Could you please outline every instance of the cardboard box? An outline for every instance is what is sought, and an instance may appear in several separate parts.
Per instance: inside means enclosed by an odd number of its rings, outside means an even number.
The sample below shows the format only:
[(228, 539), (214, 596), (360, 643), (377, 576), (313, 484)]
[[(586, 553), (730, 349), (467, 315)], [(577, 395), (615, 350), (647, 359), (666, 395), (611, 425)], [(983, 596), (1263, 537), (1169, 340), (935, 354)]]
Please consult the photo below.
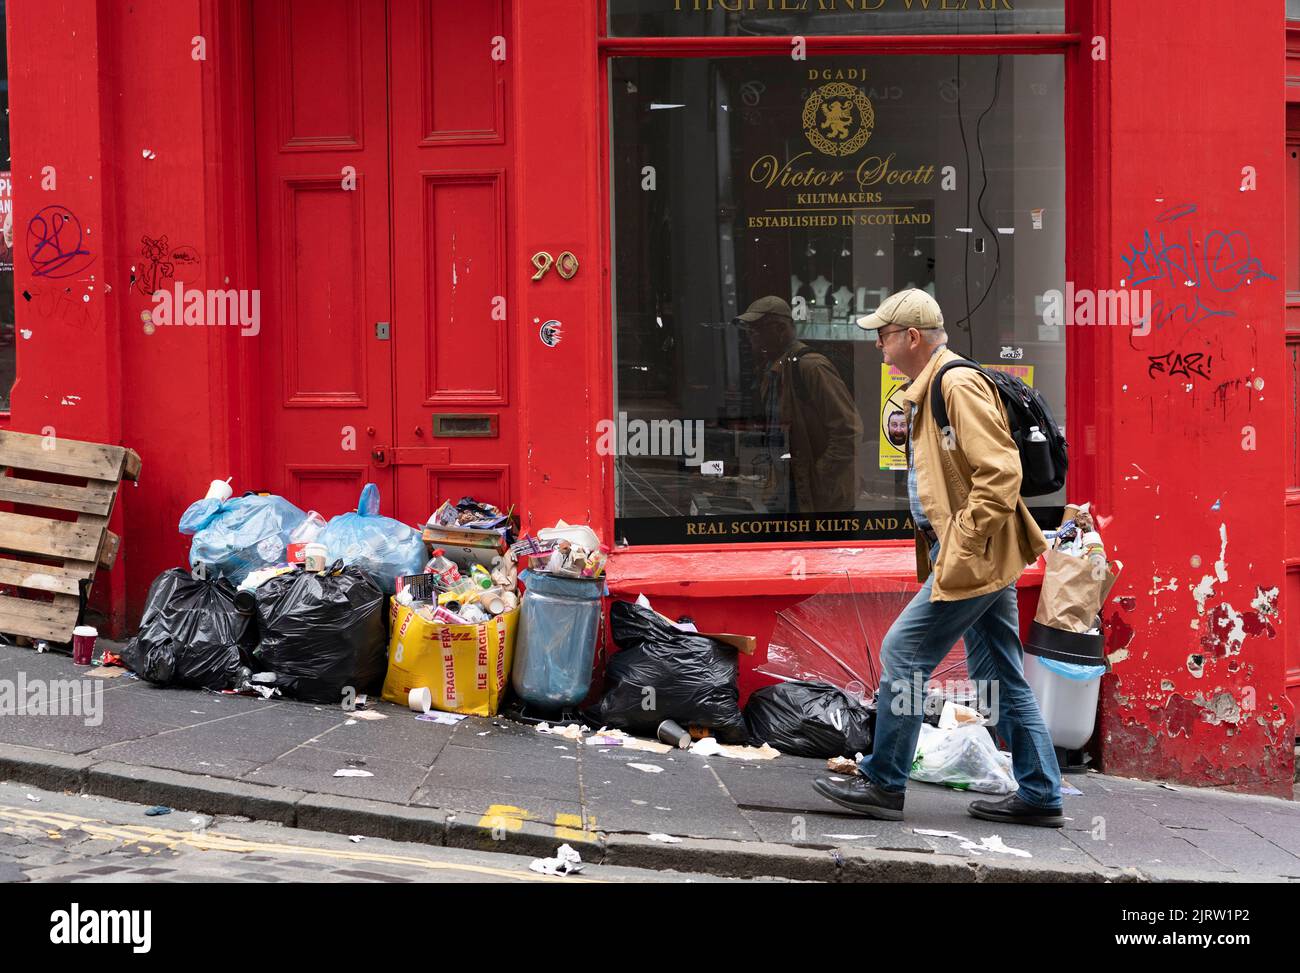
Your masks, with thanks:
[[(756, 648), (756, 637), (727, 633), (700, 632), (695, 633), (719, 641), (734, 648), (743, 654), (752, 656)], [(677, 623), (660, 613), (654, 613), (670, 625), (677, 627)]]
[(430, 525), (424, 527), (422, 537), (430, 549), (442, 548), (450, 559), (462, 568), (467, 568), (475, 562), (490, 569), (497, 563), (497, 559), (504, 557), (508, 549), (503, 530), (480, 530), (455, 526)]

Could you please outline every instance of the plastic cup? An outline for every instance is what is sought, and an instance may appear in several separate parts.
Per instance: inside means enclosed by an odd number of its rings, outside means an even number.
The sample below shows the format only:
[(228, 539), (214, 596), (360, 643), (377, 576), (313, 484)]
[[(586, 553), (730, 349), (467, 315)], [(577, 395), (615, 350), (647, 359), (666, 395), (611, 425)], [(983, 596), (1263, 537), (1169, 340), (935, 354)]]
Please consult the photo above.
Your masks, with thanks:
[(690, 733), (685, 730), (672, 720), (665, 720), (657, 727), (657, 736), (660, 741), (682, 749), (689, 748), (691, 741)]
[(223, 502), (232, 496), (233, 490), (228, 480), (212, 480), (204, 499), (215, 499)]
[(73, 632), (73, 661), (75, 665), (88, 665), (92, 663), (93, 653), (98, 633), (94, 627), (88, 626), (77, 626)]
[(408, 694), (408, 706), (410, 710), (419, 713), (428, 713), (432, 707), (432, 696), (430, 690), (426, 687), (419, 687), (410, 690)]

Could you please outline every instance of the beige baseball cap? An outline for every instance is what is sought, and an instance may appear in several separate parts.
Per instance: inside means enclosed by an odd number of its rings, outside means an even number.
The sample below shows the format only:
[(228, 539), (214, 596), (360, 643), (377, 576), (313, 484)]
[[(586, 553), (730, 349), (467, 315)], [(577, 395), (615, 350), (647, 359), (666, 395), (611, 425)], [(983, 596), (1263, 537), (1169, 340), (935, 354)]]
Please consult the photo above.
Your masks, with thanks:
[(738, 315), (737, 320), (749, 324), (754, 323), (769, 314), (792, 318), (792, 314), (790, 306), (786, 301), (776, 296), (770, 295), (755, 300), (744, 313)]
[(886, 325), (893, 325), (924, 330), (943, 327), (943, 318), (939, 304), (929, 293), (921, 289), (911, 288), (896, 293), (887, 298), (875, 311), (857, 320), (858, 326), (866, 330), (871, 338), (876, 338), (880, 329)]

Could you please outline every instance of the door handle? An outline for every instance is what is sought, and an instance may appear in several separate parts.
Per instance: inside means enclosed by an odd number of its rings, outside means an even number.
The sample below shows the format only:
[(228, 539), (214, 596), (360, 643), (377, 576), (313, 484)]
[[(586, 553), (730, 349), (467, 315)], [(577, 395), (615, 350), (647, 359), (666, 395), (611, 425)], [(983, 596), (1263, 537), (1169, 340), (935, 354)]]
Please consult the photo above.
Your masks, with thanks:
[(372, 451), (372, 458), (376, 466), (385, 468), (388, 464), (387, 447), (375, 447)]

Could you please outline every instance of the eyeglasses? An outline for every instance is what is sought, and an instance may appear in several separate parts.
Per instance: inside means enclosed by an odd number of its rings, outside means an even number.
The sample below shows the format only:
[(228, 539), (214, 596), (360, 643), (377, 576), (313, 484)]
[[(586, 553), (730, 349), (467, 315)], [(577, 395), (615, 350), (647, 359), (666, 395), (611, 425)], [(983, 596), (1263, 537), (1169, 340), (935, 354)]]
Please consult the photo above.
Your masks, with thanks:
[(890, 331), (881, 330), (877, 332), (877, 339), (883, 343), (884, 339), (889, 335), (897, 333), (903, 333), (910, 329), (903, 327), (901, 328), (896, 328)]

